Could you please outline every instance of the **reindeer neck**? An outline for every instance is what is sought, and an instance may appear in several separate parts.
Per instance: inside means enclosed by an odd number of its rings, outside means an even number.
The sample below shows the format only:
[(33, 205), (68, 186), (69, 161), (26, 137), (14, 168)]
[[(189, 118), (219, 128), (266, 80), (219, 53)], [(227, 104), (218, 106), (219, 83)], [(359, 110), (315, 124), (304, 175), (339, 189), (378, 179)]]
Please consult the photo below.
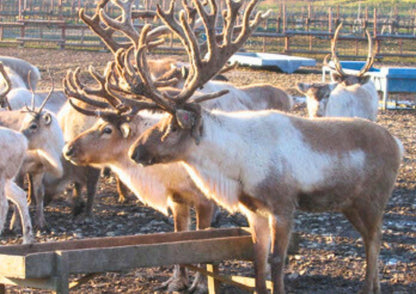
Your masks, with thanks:
[(120, 179), (135, 195), (141, 201), (146, 204), (166, 215), (168, 214), (168, 194), (165, 186), (161, 183), (159, 174), (157, 172), (157, 167), (143, 167), (134, 163), (125, 156), (125, 157), (108, 165), (114, 173), (115, 172)]

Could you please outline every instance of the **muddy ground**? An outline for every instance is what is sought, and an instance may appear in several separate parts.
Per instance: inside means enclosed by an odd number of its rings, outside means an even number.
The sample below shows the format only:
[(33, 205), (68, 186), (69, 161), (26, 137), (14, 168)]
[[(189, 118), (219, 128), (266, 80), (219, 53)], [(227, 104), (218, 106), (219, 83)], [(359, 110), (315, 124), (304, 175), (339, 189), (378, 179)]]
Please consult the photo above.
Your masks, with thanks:
[[(286, 288), (288, 293), (355, 293), (359, 291), (365, 272), (365, 256), (363, 243), (359, 235), (342, 215), (333, 213), (316, 214), (298, 213), (294, 229), (302, 237), (298, 252), (290, 256), (286, 271)], [(384, 232), (379, 263), (382, 289), (382, 293), (416, 293), (416, 151), (415, 138), (416, 112), (412, 110), (389, 110), (379, 114), (378, 122), (403, 141), (406, 152), (394, 191), (386, 209), (383, 227)], [(71, 218), (69, 201), (62, 194), (45, 209), (46, 218), (50, 226), (51, 232), (38, 232), (36, 238), (39, 243), (58, 240), (81, 239), (98, 236), (118, 236), (159, 232), (169, 232), (173, 230), (172, 220), (141, 204), (131, 195), (126, 203), (118, 203), (113, 178), (101, 178), (94, 208), (94, 218), (86, 220)], [(73, 69), (77, 66), (93, 65), (100, 68), (112, 57), (109, 53), (81, 51), (34, 49), (0, 48), (0, 55), (9, 55), (25, 59), (39, 67), (44, 78), (40, 84), (40, 89), (47, 89), (51, 83), (47, 80), (46, 70), (50, 69), (57, 88), (61, 87), (61, 80), (68, 69)], [(169, 277), (171, 267), (157, 267), (159, 268), (138, 269), (121, 273), (108, 273), (100, 274), (70, 293), (154, 293), (154, 288)], [(301, 69), (293, 74), (243, 68), (226, 74), (232, 83), (242, 85), (263, 82), (281, 86), (295, 96), (299, 96), (295, 89), (296, 83), (301, 81), (308, 82), (321, 80), (320, 63), (317, 67)], [(251, 262), (228, 261), (221, 264), (221, 271), (226, 274), (253, 276)], [(246, 226), (245, 218), (238, 214), (234, 215), (221, 211), (217, 227)], [(21, 243), (21, 234), (6, 230), (0, 237), (0, 245)], [(11, 287), (7, 286), (6, 293), (47, 293), (47, 291)], [(247, 293), (234, 287), (222, 286), (222, 293)], [(306, 116), (305, 105), (297, 104), (295, 108), (296, 114)], [(397, 95), (399, 99), (406, 98), (413, 99), (411, 95), (403, 96)], [(416, 63), (401, 66), (416, 66)], [(80, 278), (74, 275), (71, 279)]]

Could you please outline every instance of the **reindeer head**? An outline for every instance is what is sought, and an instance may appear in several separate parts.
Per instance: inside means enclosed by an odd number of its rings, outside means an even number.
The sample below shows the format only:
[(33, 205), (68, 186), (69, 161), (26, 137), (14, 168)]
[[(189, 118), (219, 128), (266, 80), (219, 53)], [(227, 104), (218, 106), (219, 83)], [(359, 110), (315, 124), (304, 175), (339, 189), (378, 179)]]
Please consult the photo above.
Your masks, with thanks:
[[(370, 34), (366, 28), (366, 34), (368, 41), (368, 54), (366, 62), (364, 66), (357, 75), (349, 74), (344, 72), (340, 63), (339, 59), (336, 54), (336, 44), (338, 37), (340, 31), (343, 23), (340, 23), (335, 32), (332, 40), (331, 41), (331, 53), (333, 61), (335, 66), (334, 70), (335, 70), (332, 74), (332, 79), (336, 82), (343, 84), (345, 86), (349, 86), (355, 84), (364, 84), (368, 82), (371, 76), (365, 74), (371, 69), (374, 62), (374, 58), (372, 46), (372, 40)], [(326, 65), (326, 57), (324, 63)]]
[[(215, 0), (202, 1), (192, 0), (192, 5), (183, 0), (183, 9), (179, 14), (179, 19), (176, 18), (175, 7), (175, 1), (171, 1), (169, 9), (164, 12), (158, 5), (156, 13), (165, 25), (152, 30), (150, 25), (145, 25), (139, 35), (133, 26), (132, 21), (131, 1), (113, 0), (115, 4), (121, 8), (123, 15), (116, 20), (108, 18), (102, 8), (108, 1), (102, 0), (95, 16), (91, 18), (84, 18), (91, 28), (107, 41), (115, 56), (115, 60), (109, 64), (107, 73), (105, 77), (89, 71), (102, 87), (92, 91), (83, 86), (78, 86), (76, 74), (71, 78), (67, 78), (65, 82), (65, 88), (69, 97), (85, 101), (90, 94), (106, 99), (108, 103), (104, 105), (95, 99), (88, 102), (98, 108), (110, 105), (116, 109), (117, 115), (132, 116), (136, 114), (139, 109), (156, 109), (169, 113), (169, 117), (164, 119), (151, 130), (142, 137), (154, 137), (156, 141), (181, 146), (186, 137), (193, 143), (198, 144), (202, 129), (200, 102), (227, 94), (227, 90), (205, 95), (194, 95), (198, 89), (220, 72), (230, 57), (238, 50), (261, 21), (266, 18), (268, 14), (257, 13), (255, 17), (250, 18), (258, 0), (252, 0), (247, 4), (245, 13), (242, 17), (242, 27), (235, 27), (236, 20), (239, 16), (238, 10), (242, 7), (243, 1), (226, 0), (227, 9), (222, 12), (224, 20), (222, 34), (216, 34), (216, 25), (218, 13), (217, 5)], [(154, 80), (150, 72), (147, 57), (148, 49), (161, 42), (155, 41), (150, 37), (161, 29), (173, 33), (180, 39), (188, 55), (190, 67), (183, 88), (179, 90), (165, 88), (177, 82), (177, 78), (170, 78), (166, 80)], [(200, 45), (193, 29), (195, 22), (195, 10), (203, 24), (207, 38), (206, 43)], [(130, 41), (128, 46), (122, 46), (115, 42), (111, 35), (116, 31), (122, 32)], [(103, 110), (80, 109), (80, 111), (101, 116), (114, 116), (107, 109)], [(99, 28), (100, 21), (105, 24)], [(208, 12), (204, 6), (210, 7)]]
[(325, 83), (314, 83), (310, 84), (306, 83), (298, 83), (297, 87), (298, 91), (305, 95), (307, 100), (307, 105), (309, 117), (320, 117), (324, 116), (327, 104), (332, 90), (335, 88), (336, 84), (332, 83), (333, 84)]
[[(154, 101), (161, 109), (169, 113), (169, 117), (164, 119), (143, 134), (130, 149), (129, 156), (135, 161), (145, 165), (181, 160), (182, 156), (186, 151), (198, 145), (203, 131), (203, 125), (200, 102), (224, 95), (228, 91), (222, 91), (198, 97), (196, 91), (219, 72), (232, 54), (242, 45), (261, 20), (268, 16), (258, 13), (251, 23), (250, 16), (257, 2), (254, 0), (249, 3), (243, 17), (243, 25), (237, 37), (233, 39), (234, 25), (242, 2), (226, 1), (228, 10), (224, 12), (224, 28), (220, 38), (215, 34), (217, 7), (215, 1), (208, 1), (211, 10), (209, 14), (198, 0), (193, 2), (202, 20), (203, 19), (207, 37), (207, 54), (202, 56), (194, 34), (189, 27), (185, 11), (190, 11), (187, 7), (180, 15), (180, 23), (173, 17), (173, 0), (169, 12), (164, 12), (158, 9), (158, 14), (163, 21), (180, 39), (185, 47), (189, 57), (191, 67), (184, 87), (178, 94), (170, 95), (153, 87), (150, 79), (146, 77), (146, 73), (141, 73), (145, 78), (145, 83), (150, 90), (147, 97)], [(145, 64), (145, 56), (143, 52), (138, 58), (140, 64)]]

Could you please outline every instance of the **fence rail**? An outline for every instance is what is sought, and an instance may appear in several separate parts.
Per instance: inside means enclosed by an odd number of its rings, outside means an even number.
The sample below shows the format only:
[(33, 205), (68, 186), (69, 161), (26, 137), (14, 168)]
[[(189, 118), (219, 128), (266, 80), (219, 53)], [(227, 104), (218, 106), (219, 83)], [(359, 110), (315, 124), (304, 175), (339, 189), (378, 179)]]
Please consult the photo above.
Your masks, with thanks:
[[(342, 21), (343, 29), (341, 33), (339, 50), (346, 50), (339, 55), (346, 55), (357, 56), (366, 54), (366, 44), (365, 29), (371, 30), (376, 49), (376, 54), (378, 58), (395, 56), (400, 57), (416, 57), (416, 20), (414, 11), (409, 11), (408, 17), (382, 16), (375, 7), (371, 13), (367, 8), (362, 16), (354, 18), (350, 15), (343, 15), (340, 11), (340, 7), (330, 7), (323, 11), (314, 11), (310, 5), (301, 14), (290, 12), (286, 5), (281, 5), (279, 10), (260, 27), (247, 42), (245, 48), (249, 50), (285, 53), (320, 54), (329, 53), (329, 41), (337, 25)], [(53, 0), (19, 1), (19, 5), (9, 5), (10, 1), (0, 0), (0, 44), (23, 46), (31, 45), (52, 46), (59, 48), (69, 47), (102, 49), (106, 47), (97, 36), (89, 30), (87, 26), (80, 22), (77, 16), (78, 9), (85, 4), (89, 13), (93, 13), (95, 6), (93, 1), (67, 1), (59, 0), (57, 5)], [(177, 50), (181, 48), (179, 41), (170, 36), (170, 42), (162, 49)], [(110, 15), (117, 15), (118, 11), (113, 6), (106, 9)], [(140, 27), (147, 20), (137, 20), (136, 26)], [(155, 3), (149, 0), (143, 3), (149, 7)], [(342, 40), (349, 41), (348, 46), (342, 46)], [(161, 5), (166, 5), (167, 0), (160, 0)], [(27, 3), (24, 8), (22, 2)]]

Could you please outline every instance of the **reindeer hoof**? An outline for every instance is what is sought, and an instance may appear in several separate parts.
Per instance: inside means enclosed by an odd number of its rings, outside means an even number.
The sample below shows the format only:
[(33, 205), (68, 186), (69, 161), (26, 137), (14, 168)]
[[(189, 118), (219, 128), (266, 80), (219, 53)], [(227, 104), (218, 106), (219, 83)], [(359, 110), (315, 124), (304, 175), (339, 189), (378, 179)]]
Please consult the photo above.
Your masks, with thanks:
[(81, 214), (85, 211), (85, 202), (80, 202), (78, 203), (72, 207), (72, 216), (75, 217), (76, 217)]
[(171, 293), (184, 291), (188, 289), (188, 284), (185, 278), (177, 277), (172, 277), (167, 280), (167, 281), (163, 283), (159, 286), (155, 288), (154, 289), (155, 292), (160, 291), (164, 293)]

